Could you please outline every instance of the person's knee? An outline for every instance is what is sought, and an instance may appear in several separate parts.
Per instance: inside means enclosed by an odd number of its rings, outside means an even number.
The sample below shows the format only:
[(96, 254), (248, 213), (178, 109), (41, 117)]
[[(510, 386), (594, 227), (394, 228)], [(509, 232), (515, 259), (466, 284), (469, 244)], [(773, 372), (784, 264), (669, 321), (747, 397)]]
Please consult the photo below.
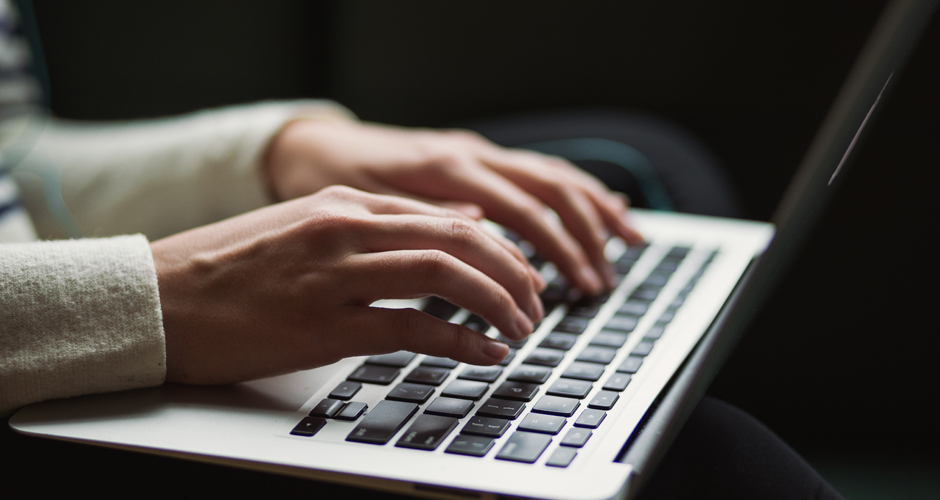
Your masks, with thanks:
[(792, 499), (840, 498), (837, 492), (823, 480), (815, 470), (782, 440), (754, 417), (727, 403), (706, 397), (698, 405), (678, 435), (641, 496), (647, 500), (655, 498), (732, 498)]

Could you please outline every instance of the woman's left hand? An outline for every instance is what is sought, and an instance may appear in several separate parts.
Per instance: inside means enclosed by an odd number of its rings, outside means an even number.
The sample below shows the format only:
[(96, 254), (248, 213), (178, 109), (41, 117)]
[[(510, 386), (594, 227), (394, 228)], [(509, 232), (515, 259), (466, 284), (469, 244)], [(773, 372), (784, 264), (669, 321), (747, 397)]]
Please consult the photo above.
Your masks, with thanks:
[[(484, 216), (515, 231), (535, 246), (539, 253), (553, 262), (567, 279), (585, 292), (596, 294), (613, 285), (613, 273), (604, 255), (604, 244), (610, 234), (621, 237), (629, 244), (642, 243), (642, 236), (627, 223), (627, 201), (625, 196), (610, 192), (599, 181), (562, 159), (528, 151), (502, 148), (469, 131), (409, 129), (354, 122), (299, 120), (287, 125), (272, 141), (264, 166), (272, 190), (277, 199), (286, 200), (310, 194), (332, 185), (344, 185), (379, 194), (392, 194), (455, 208), (478, 219)], [(559, 217), (549, 217), (549, 208)]]

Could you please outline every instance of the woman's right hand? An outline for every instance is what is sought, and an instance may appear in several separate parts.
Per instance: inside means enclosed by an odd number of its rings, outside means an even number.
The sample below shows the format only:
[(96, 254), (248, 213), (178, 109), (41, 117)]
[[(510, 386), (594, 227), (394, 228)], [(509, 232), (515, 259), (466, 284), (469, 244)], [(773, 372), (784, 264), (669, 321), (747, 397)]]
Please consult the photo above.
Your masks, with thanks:
[(370, 194), (345, 187), (330, 187), (310, 196), (272, 206), (151, 243), (157, 274), (166, 335), (167, 381), (202, 384), (231, 383), (326, 365), (346, 357), (408, 350), (480, 365), (499, 363), (508, 352), (508, 347), (468, 328), (439, 320), (419, 311), (387, 309), (370, 306), (375, 300), (438, 296), (477, 313), (511, 339), (523, 339), (544, 314), (537, 294), (545, 285), (512, 242), (484, 230), (477, 222), (459, 212), (400, 197)]

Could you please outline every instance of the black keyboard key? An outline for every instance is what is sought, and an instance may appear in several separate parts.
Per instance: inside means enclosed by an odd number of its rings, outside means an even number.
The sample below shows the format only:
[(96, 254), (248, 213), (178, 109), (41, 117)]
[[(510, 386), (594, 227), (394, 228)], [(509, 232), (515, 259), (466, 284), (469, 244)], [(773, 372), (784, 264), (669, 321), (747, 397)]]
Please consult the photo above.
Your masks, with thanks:
[(575, 304), (574, 304), (569, 308), (568, 315), (585, 318), (592, 318), (596, 316), (604, 303), (599, 301), (591, 300), (582, 300)]
[(618, 260), (625, 259), (630, 259), (636, 261), (642, 256), (643, 252), (650, 246), (646, 243), (640, 243), (635, 245), (631, 246), (622, 254)]
[(631, 352), (631, 356), (647, 356), (651, 351), (655, 345), (653, 341), (643, 340), (637, 344)]
[(680, 260), (686, 257), (691, 250), (691, 247), (681, 246), (675, 246), (670, 250), (665, 258), (674, 259)]
[(632, 252), (629, 250), (623, 254), (614, 262), (613, 266), (616, 273), (624, 275), (628, 274), (638, 259), (640, 254)]
[(397, 447), (418, 449), (431, 451), (437, 448), (456, 426), (458, 422), (458, 418), (453, 418), (426, 414), (422, 414), (415, 420), (398, 441), (395, 446)]
[(403, 350), (391, 353), (371, 356), (365, 361), (366, 364), (399, 367), (404, 367), (408, 365), (417, 354)]
[(601, 410), (593, 409), (584, 409), (577, 419), (574, 424), (575, 427), (593, 428), (597, 428), (606, 417), (606, 412)]
[(308, 414), (312, 417), (316, 417), (331, 418), (339, 412), (345, 404), (343, 401), (327, 398), (320, 401)]
[(600, 331), (589, 343), (592, 345), (615, 348), (622, 347), (628, 337), (628, 334), (619, 332)]
[[(610, 298), (610, 293), (603, 293), (591, 296), (587, 296), (578, 299), (575, 303), (591, 302), (602, 306), (608, 302)], [(575, 290), (579, 293), (581, 291)]]
[(430, 366), (418, 366), (405, 377), (404, 382), (437, 386), (441, 384), (446, 379), (450, 373), (450, 369)]
[(533, 412), (543, 413), (567, 417), (572, 416), (580, 405), (580, 402), (576, 399), (546, 395), (539, 399), (532, 409)]
[(436, 367), (447, 368), (451, 369), (457, 367), (460, 362), (447, 358), (440, 357), (426, 356), (419, 365), (424, 366), (431, 366)]
[(564, 446), (578, 448), (583, 447), (592, 435), (592, 431), (584, 428), (579, 428), (575, 427), (575, 428), (570, 429), (559, 445)]
[(501, 418), (515, 420), (522, 412), (526, 406), (523, 402), (508, 400), (497, 398), (488, 398), (477, 411), (476, 415), (479, 416)]
[(622, 314), (635, 316), (639, 317), (645, 315), (649, 307), (649, 303), (642, 301), (627, 301), (618, 309), (618, 313)]
[(424, 312), (432, 316), (445, 321), (449, 321), (460, 308), (457, 306), (443, 299), (436, 297), (431, 297), (423, 309)]
[(613, 269), (616, 274), (624, 276), (628, 274), (632, 269), (635, 262), (631, 260), (629, 261), (618, 261), (613, 264)]
[(658, 286), (660, 287), (665, 286), (672, 274), (664, 274), (656, 272), (653, 272), (645, 279), (642, 285), (653, 286)]
[(558, 434), (566, 422), (566, 419), (563, 417), (533, 413), (531, 413), (522, 420), (518, 427), (519, 430), (542, 433), (554, 435)]
[(577, 455), (577, 449), (570, 447), (558, 447), (553, 453), (546, 462), (547, 467), (548, 466), (564, 468), (568, 466)]
[(543, 304), (544, 309), (547, 313), (551, 311), (560, 303), (566, 299), (570, 288), (566, 285), (551, 283), (546, 286), (544, 291), (540, 294), (540, 298)]
[(567, 316), (560, 321), (554, 328), (554, 331), (575, 334), (581, 334), (587, 327), (590, 322), (590, 318), (585, 318), (574, 316)]
[(309, 437), (314, 435), (326, 424), (326, 420), (321, 417), (304, 417), (298, 425), (294, 427), (290, 434), (300, 436)]
[(347, 380), (383, 385), (388, 385), (398, 377), (401, 371), (399, 368), (385, 366), (371, 365), (366, 364), (361, 366), (352, 373)]
[(474, 416), (467, 423), (460, 432), (463, 434), (468, 434), (493, 437), (496, 438), (501, 437), (511, 425), (509, 420), (488, 417)]
[(504, 358), (498, 365), (503, 367), (508, 366), (512, 362), (516, 355), (517, 351), (516, 349), (510, 348), (507, 354)]
[(625, 390), (632, 378), (631, 374), (617, 372), (612, 375), (603, 386), (603, 390), (614, 391), (619, 392)]
[(509, 380), (502, 384), (493, 392), (492, 396), (504, 399), (508, 399), (520, 401), (530, 401), (538, 391), (540, 385), (529, 383), (518, 382)]
[(489, 385), (483, 382), (464, 380), (453, 380), (442, 392), (443, 397), (444, 396), (462, 399), (477, 400), (481, 399), (488, 389)]
[(391, 390), (385, 398), (389, 400), (411, 402), (422, 404), (427, 401), (433, 393), (435, 389), (427, 385), (406, 383), (400, 383)]
[(664, 273), (674, 273), (678, 268), (682, 260), (677, 260), (667, 259), (660, 262), (654, 270)]
[(445, 451), (446, 453), (482, 457), (486, 455), (492, 447), (495, 441), (494, 438), (481, 436), (461, 434), (454, 439)]
[(640, 243), (630, 247), (622, 254), (618, 260), (626, 259), (630, 259), (635, 261), (639, 259), (643, 252), (648, 248), (648, 244), (644, 243)]
[(460, 374), (458, 377), (460, 379), (481, 381), (490, 383), (495, 381), (502, 374), (502, 367), (498, 366), (467, 366)]
[(671, 302), (669, 308), (672, 309), (677, 309), (681, 307), (684, 303), (686, 299), (686, 295), (682, 294), (680, 294)]
[(597, 346), (588, 346), (579, 354), (576, 360), (582, 362), (596, 363), (604, 365), (608, 364), (617, 355), (617, 350), (612, 348)]
[(541, 366), (527, 365), (520, 365), (514, 372), (507, 377), (508, 380), (541, 384), (545, 382), (551, 375), (551, 368)]
[(359, 442), (384, 445), (397, 433), (418, 409), (418, 404), (387, 400), (383, 400), (378, 403), (353, 430), (347, 437), (347, 441)]
[(463, 326), (467, 326), (466, 327), (481, 333), (484, 333), (489, 330), (490, 324), (481, 317), (475, 314), (473, 314), (463, 322)]
[(636, 327), (638, 322), (638, 318), (631, 316), (614, 315), (607, 323), (604, 328), (606, 329), (624, 332), (632, 332)]
[(340, 400), (350, 400), (362, 387), (361, 383), (347, 380), (342, 382), (329, 393), (329, 398)]
[(639, 357), (629, 356), (620, 365), (617, 370), (618, 372), (629, 373), (631, 374), (636, 373), (642, 364), (643, 358)]
[(496, 340), (505, 344), (513, 349), (520, 349), (528, 342), (529, 336), (521, 340), (514, 340), (504, 336), (500, 334), (496, 338)]
[(334, 418), (337, 420), (353, 421), (357, 419), (365, 412), (368, 407), (367, 403), (359, 402), (349, 402), (344, 406), (340, 412), (336, 414)]
[(572, 334), (557, 332), (553, 332), (546, 336), (544, 340), (539, 345), (539, 347), (568, 351), (578, 339), (578, 336)]
[(562, 374), (562, 378), (567, 378), (591, 381), (598, 381), (604, 372), (605, 366), (601, 364), (578, 362), (577, 361), (571, 363)]
[(515, 431), (496, 456), (497, 459), (521, 462), (526, 463), (534, 463), (549, 445), (552, 440), (550, 435), (520, 431)]
[(526, 364), (553, 367), (557, 366), (563, 359), (565, 355), (565, 351), (561, 351), (556, 349), (535, 348), (524, 361)]
[(609, 410), (612, 408), (619, 398), (619, 393), (611, 391), (602, 391), (598, 392), (588, 404), (589, 409), (605, 410)]
[(570, 397), (581, 399), (585, 398), (594, 386), (588, 381), (560, 378), (547, 390), (547, 394), (555, 396)]
[(425, 409), (425, 413), (436, 415), (460, 418), (464, 418), (475, 405), (471, 400), (452, 398), (442, 396), (437, 398)]
[(665, 329), (665, 325), (660, 324), (656, 324), (648, 330), (646, 334), (645, 333), (645, 338), (653, 340), (658, 340), (663, 334)]
[(661, 290), (661, 287), (649, 286), (641, 286), (634, 291), (630, 296), (629, 299), (633, 301), (641, 301), (652, 302), (657, 298)]

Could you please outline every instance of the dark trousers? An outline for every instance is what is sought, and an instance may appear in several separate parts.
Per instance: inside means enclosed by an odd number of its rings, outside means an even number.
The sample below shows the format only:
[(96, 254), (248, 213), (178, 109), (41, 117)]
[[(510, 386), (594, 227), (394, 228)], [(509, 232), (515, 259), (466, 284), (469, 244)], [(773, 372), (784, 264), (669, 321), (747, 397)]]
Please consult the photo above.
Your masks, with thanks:
[(737, 408), (721, 401), (706, 397), (698, 405), (640, 495), (641, 500), (668, 499), (759, 499), (763, 500), (806, 499), (838, 499), (842, 498), (809, 464), (775, 434), (754, 418)]

